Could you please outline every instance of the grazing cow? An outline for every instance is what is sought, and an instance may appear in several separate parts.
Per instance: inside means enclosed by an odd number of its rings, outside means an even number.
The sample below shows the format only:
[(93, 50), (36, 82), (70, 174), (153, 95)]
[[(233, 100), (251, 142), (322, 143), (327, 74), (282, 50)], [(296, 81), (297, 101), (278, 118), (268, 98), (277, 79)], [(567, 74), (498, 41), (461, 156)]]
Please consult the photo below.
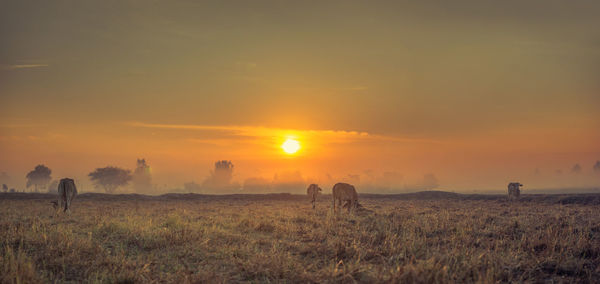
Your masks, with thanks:
[(315, 206), (316, 198), (319, 192), (323, 190), (316, 184), (311, 184), (307, 189), (307, 194), (311, 199), (312, 204), (312, 208), (315, 209)]
[(58, 187), (58, 200), (53, 202), (55, 209), (62, 208), (64, 202), (64, 212), (70, 213), (70, 209), (72, 200), (75, 196), (77, 194), (77, 190), (73, 179), (65, 178), (60, 180)]
[(353, 185), (345, 183), (338, 183), (333, 186), (332, 191), (333, 201), (333, 205), (334, 213), (336, 210), (336, 199), (338, 202), (338, 207), (342, 207), (342, 201), (348, 201), (348, 211), (354, 208), (357, 208), (358, 204), (358, 198), (357, 193)]
[(520, 195), (520, 191), (519, 187), (524, 185), (517, 182), (513, 182), (508, 184), (508, 195), (509, 199), (518, 199)]

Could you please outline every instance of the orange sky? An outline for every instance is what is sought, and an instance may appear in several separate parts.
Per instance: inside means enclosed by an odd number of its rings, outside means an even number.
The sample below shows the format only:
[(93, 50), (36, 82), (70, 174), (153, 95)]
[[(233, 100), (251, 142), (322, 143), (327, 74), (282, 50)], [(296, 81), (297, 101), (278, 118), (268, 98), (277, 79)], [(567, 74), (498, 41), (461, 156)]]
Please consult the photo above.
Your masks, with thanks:
[[(133, 169), (137, 158), (145, 158), (152, 167), (156, 191), (181, 188), (184, 182), (203, 182), (216, 160), (231, 160), (235, 166), (234, 181), (243, 184), (246, 179), (258, 177), (270, 180), (300, 173), (304, 181), (330, 185), (338, 180), (358, 183), (366, 191), (381, 185), (398, 190), (415, 189), (430, 172), (439, 180), (439, 189), (460, 191), (481, 190), (504, 190), (508, 182), (518, 180), (529, 188), (600, 187), (600, 175), (591, 169), (600, 158), (600, 93), (599, 4), (592, 1), (453, 1), (361, 2), (357, 1), (298, 2), (264, 1), (200, 2), (175, 1), (155, 2), (116, 2), (8, 1), (0, 11), (0, 35), (5, 43), (0, 48), (0, 168), (5, 182), (24, 188), (25, 174), (41, 162), (53, 169), (53, 177), (75, 177), (85, 190), (93, 190), (86, 175), (95, 168), (111, 165)], [(295, 136), (303, 148), (295, 155), (285, 155), (279, 146), (289, 136)], [(577, 162), (584, 169), (579, 175), (570, 172)]]
[[(528, 181), (528, 185), (535, 188), (552, 187), (594, 186), (598, 184), (599, 174), (593, 174), (592, 167), (598, 154), (597, 148), (600, 138), (597, 132), (589, 132), (597, 121), (576, 121), (548, 128), (526, 126), (463, 136), (432, 139), (406, 138), (362, 132), (319, 130), (290, 130), (262, 127), (252, 127), (150, 124), (138, 122), (112, 122), (93, 125), (23, 125), (3, 128), (9, 133), (0, 142), (3, 152), (1, 165), (11, 165), (6, 172), (24, 174), (38, 163), (44, 163), (54, 170), (54, 177), (76, 176), (87, 189), (92, 190), (85, 175), (95, 168), (110, 165), (133, 169), (137, 158), (145, 158), (152, 167), (154, 182), (168, 188), (176, 188), (189, 181), (200, 183), (208, 176), (214, 161), (221, 159), (231, 159), (236, 167), (234, 180), (242, 184), (246, 178), (260, 177), (270, 180), (277, 174), (299, 171), (306, 182), (316, 182), (328, 185), (341, 180), (363, 183), (367, 186), (380, 183), (385, 172), (398, 173), (402, 178), (391, 182), (398, 190), (418, 184), (425, 173), (434, 173), (440, 182), (440, 188), (458, 191), (500, 189), (510, 180)], [(302, 148), (294, 155), (285, 154), (279, 146), (290, 136), (301, 143)], [(582, 174), (571, 174), (570, 169), (576, 163), (580, 163), (584, 170)], [(360, 175), (359, 180), (349, 178), (349, 175)], [(557, 175), (555, 170), (562, 170), (565, 174)], [(14, 181), (25, 183), (23, 178)], [(534, 175), (536, 167), (541, 172)]]

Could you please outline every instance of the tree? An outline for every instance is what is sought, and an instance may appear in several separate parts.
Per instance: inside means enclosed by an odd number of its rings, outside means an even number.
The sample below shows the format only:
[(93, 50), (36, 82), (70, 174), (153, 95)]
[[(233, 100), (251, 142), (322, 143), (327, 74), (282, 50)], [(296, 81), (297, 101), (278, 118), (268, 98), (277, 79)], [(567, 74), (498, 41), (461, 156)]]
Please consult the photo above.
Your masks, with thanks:
[(203, 186), (214, 188), (218, 188), (230, 186), (233, 175), (234, 166), (231, 161), (221, 160), (214, 163), (215, 167), (208, 178), (203, 182)]
[(3, 184), (2, 187), (3, 192), (6, 193), (8, 190), (8, 188), (6, 184)]
[(35, 169), (30, 172), (26, 175), (27, 181), (26, 188), (28, 188), (33, 185), (35, 192), (38, 192), (38, 188), (45, 188), (51, 179), (51, 170), (44, 165), (41, 164), (37, 166), (36, 165)]
[(151, 170), (150, 166), (146, 163), (145, 159), (137, 159), (137, 166), (134, 171), (132, 180), (133, 186), (136, 191), (146, 190), (152, 186), (151, 181)]
[(128, 184), (132, 177), (130, 170), (127, 170), (116, 167), (108, 166), (109, 167), (99, 168), (89, 174), (90, 179), (94, 184), (96, 188), (102, 188), (108, 193), (114, 193), (118, 187), (124, 186)]

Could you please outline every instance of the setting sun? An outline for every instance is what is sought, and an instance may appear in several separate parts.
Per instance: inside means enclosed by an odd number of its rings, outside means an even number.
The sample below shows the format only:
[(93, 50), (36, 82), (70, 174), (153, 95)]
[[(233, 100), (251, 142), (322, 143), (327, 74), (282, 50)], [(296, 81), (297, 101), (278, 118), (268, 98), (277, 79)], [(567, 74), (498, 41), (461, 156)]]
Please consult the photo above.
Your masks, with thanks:
[(300, 148), (300, 146), (299, 142), (295, 140), (290, 138), (291, 139), (287, 139), (281, 146), (282, 149), (288, 154), (293, 154), (297, 152)]

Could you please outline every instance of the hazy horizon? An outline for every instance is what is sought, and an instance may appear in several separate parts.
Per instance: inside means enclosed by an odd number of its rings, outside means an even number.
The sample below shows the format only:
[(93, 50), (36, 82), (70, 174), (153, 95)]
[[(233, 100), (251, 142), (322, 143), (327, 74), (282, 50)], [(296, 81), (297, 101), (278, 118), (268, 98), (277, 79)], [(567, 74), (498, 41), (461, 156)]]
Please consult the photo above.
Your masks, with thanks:
[[(512, 180), (525, 184), (523, 190), (546, 188), (599, 188), (600, 171), (593, 168), (600, 159), (600, 28), (600, 2), (590, 1), (396, 1), (336, 1), (314, 2), (250, 1), (175, 1), (1, 1), (0, 36), (5, 44), (0, 47), (0, 175), (0, 183), (23, 190), (27, 173), (40, 163), (50, 167), (53, 179), (73, 177), (86, 192), (95, 190), (87, 175), (98, 167), (114, 166), (134, 171), (137, 159), (145, 158), (151, 169), (152, 193), (184, 188), (185, 183), (203, 184), (211, 175), (215, 161), (228, 160), (235, 166), (227, 188), (250, 186), (255, 190), (320, 183), (327, 192), (336, 181), (355, 183), (359, 192), (394, 192), (423, 188), (463, 192), (476, 190), (482, 192), (503, 191)], [(300, 151), (287, 155), (280, 146), (288, 138), (299, 142)], [(121, 188), (116, 192), (132, 192), (132, 188)]]
[[(136, 193), (145, 194), (184, 193), (219, 194), (252, 193), (283, 193), (304, 194), (307, 186), (312, 183), (318, 183), (323, 189), (325, 194), (329, 194), (332, 186), (338, 182), (345, 182), (355, 185), (360, 193), (373, 193), (388, 194), (414, 192), (432, 190), (438, 190), (462, 193), (505, 193), (507, 184), (498, 183), (495, 187), (455, 187), (444, 185), (443, 176), (439, 176), (434, 173), (427, 173), (421, 176), (406, 176), (399, 172), (377, 172), (370, 170), (348, 174), (334, 175), (327, 173), (313, 176), (307, 175), (299, 170), (285, 170), (277, 171), (271, 176), (244, 176), (236, 173), (239, 169), (235, 165), (232, 178), (224, 184), (211, 185), (207, 183), (216, 169), (207, 169), (204, 175), (200, 174), (189, 179), (184, 179), (180, 182), (172, 182), (175, 173), (162, 173), (156, 174), (155, 168), (151, 164), (151, 185), (141, 188), (136, 188), (133, 182), (119, 188), (116, 193)], [(599, 174), (590, 167), (577, 173), (570, 170), (562, 172), (543, 172), (539, 169), (514, 180), (529, 181), (522, 189), (524, 193), (575, 193), (598, 192), (600, 188), (596, 182)], [(25, 188), (25, 173), (16, 176), (5, 171), (0, 173), (0, 184), (7, 184), (9, 188), (14, 188), (20, 191), (33, 192), (33, 187)], [(105, 192), (101, 187), (95, 187), (86, 172), (85, 174), (67, 176), (75, 179), (79, 192)], [(52, 181), (67, 177), (51, 169), (52, 173)], [(118, 167), (135, 172), (135, 162), (130, 167), (124, 166)], [(47, 192), (51, 188), (41, 188), (39, 192)], [(193, 184), (197, 187), (188, 188), (186, 184)], [(105, 166), (116, 166), (109, 164)]]

